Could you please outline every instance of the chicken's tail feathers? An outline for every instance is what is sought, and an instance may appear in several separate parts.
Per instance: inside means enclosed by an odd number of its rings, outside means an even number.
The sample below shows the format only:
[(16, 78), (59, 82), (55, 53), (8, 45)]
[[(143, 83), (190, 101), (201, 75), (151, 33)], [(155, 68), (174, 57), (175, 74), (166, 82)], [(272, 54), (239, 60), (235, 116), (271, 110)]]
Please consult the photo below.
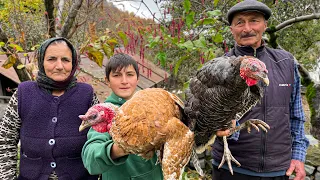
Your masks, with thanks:
[(191, 156), (190, 161), (193, 165), (197, 172), (201, 177), (204, 177), (204, 173), (201, 167), (200, 162), (197, 155), (195, 145), (193, 149), (192, 148), (192, 152)]

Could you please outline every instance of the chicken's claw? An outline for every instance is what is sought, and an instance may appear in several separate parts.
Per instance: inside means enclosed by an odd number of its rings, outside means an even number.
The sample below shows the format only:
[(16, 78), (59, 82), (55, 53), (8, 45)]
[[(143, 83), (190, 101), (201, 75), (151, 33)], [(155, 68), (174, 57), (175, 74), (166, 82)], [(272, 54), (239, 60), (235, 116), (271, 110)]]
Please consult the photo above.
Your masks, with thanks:
[(261, 120), (257, 119), (250, 119), (248, 120), (244, 123), (247, 128), (248, 133), (252, 132), (251, 131), (251, 126), (254, 127), (259, 133), (259, 126), (263, 131), (268, 132), (267, 128), (268, 129), (270, 129), (270, 126), (268, 124)]
[(257, 119), (250, 119), (248, 120), (244, 123), (243, 123), (239, 126), (234, 127), (229, 129), (230, 131), (229, 135), (232, 135), (234, 132), (239, 131), (244, 128), (247, 128), (248, 133), (252, 132), (251, 131), (251, 127), (255, 128), (258, 132), (260, 131), (259, 128), (260, 127), (263, 131), (268, 132), (268, 129), (270, 129), (270, 126), (268, 124), (261, 120)]
[(241, 166), (241, 164), (233, 157), (229, 148), (228, 149), (227, 137), (225, 136), (223, 136), (224, 148), (224, 153), (222, 157), (221, 163), (219, 164), (218, 168), (221, 168), (222, 166), (225, 162), (226, 161), (228, 165), (230, 173), (233, 175), (233, 169), (231, 165), (231, 161), (232, 161), (238, 165), (239, 166)]

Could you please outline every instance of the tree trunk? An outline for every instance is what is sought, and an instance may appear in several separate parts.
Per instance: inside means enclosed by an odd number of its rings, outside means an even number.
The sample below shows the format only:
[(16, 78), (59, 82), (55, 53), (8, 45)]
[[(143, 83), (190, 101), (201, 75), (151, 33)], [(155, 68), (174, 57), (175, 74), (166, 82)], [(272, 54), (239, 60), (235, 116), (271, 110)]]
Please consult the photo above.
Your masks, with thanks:
[(55, 37), (56, 34), (55, 29), (55, 20), (53, 12), (54, 14), (54, 4), (53, 0), (45, 0), (46, 16), (47, 23), (48, 27), (48, 33), (50, 37)]

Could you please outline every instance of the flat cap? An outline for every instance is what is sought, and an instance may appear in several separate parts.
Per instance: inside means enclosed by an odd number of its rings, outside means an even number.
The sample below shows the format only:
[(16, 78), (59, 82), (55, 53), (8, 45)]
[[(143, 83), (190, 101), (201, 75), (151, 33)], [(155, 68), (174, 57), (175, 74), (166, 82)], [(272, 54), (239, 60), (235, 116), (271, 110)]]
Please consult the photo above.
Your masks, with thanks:
[(272, 12), (270, 8), (266, 5), (258, 1), (254, 0), (245, 0), (239, 3), (238, 3), (232, 7), (231, 7), (227, 13), (227, 16), (229, 24), (231, 25), (233, 17), (236, 13), (248, 11), (255, 11), (259, 12), (263, 14), (266, 20), (268, 20), (271, 15)]

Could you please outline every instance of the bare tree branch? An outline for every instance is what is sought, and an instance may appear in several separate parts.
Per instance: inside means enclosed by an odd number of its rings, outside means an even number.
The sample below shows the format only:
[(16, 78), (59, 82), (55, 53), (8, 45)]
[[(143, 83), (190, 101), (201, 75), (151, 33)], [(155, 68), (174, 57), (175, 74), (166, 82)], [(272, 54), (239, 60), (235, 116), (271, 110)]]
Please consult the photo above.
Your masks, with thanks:
[(315, 19), (320, 19), (320, 13), (316, 13), (314, 14), (308, 15), (296, 17), (285, 21), (278, 25), (273, 29), (268, 28), (266, 31), (266, 32), (271, 33), (278, 31), (288, 26), (298, 22), (310, 20)]
[(69, 34), (67, 38), (70, 39), (79, 27), (82, 26), (86, 21), (87, 23), (88, 17), (88, 16), (85, 18), (86, 19), (81, 22), (76, 24), (73, 28)]
[(56, 32), (57, 34), (61, 34), (61, 26), (62, 22), (61, 24), (62, 14), (65, 2), (64, 0), (60, 0), (58, 4), (57, 12), (56, 21)]
[(53, 0), (45, 0), (45, 4), (46, 12), (47, 12), (46, 14), (46, 18), (48, 26), (48, 33), (50, 37), (55, 37), (56, 34), (55, 29), (55, 20), (53, 12), (54, 12), (54, 4)]
[(72, 5), (68, 13), (67, 20), (66, 19), (65, 23), (62, 28), (61, 33), (59, 36), (62, 37), (68, 37), (68, 34), (71, 28), (72, 27), (78, 12), (82, 4), (83, 0), (76, 0)]

